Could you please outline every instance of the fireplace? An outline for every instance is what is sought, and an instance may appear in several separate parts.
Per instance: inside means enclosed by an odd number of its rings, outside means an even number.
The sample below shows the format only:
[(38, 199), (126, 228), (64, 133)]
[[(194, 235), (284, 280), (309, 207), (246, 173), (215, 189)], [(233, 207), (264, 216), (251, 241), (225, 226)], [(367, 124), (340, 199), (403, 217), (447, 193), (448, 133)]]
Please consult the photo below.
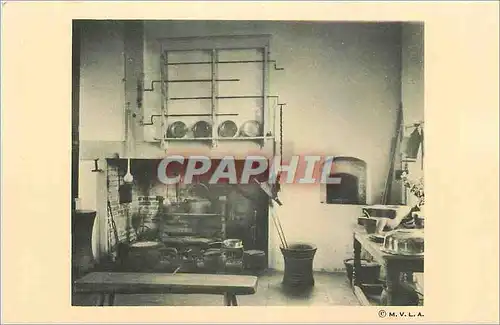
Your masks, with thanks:
[[(116, 251), (121, 245), (117, 245), (115, 240), (126, 245), (132, 245), (139, 241), (159, 242), (172, 252), (178, 252), (177, 260), (184, 259), (182, 271), (204, 273), (203, 268), (196, 265), (202, 257), (203, 252), (212, 249), (211, 245), (226, 239), (237, 239), (242, 241), (244, 250), (258, 250), (267, 255), (268, 249), (268, 200), (257, 184), (238, 185), (226, 183), (208, 184), (201, 179), (195, 184), (176, 184), (168, 185), (161, 183), (156, 173), (161, 160), (153, 159), (133, 159), (130, 164), (133, 182), (128, 193), (120, 193), (124, 188), (123, 178), (127, 170), (127, 161), (123, 159), (108, 159), (108, 198), (110, 211), (108, 219), (111, 215), (115, 220), (109, 220), (107, 225), (116, 225), (117, 229), (110, 231), (111, 240), (110, 247)], [(163, 271), (168, 272), (176, 268), (171, 266)], [(194, 197), (196, 201), (194, 205), (189, 203)], [(237, 161), (236, 168), (244, 162)], [(123, 200), (123, 195), (128, 196), (127, 200)]]
[(351, 204), (355, 205), (360, 204), (366, 204), (366, 187), (367, 177), (366, 164), (363, 160), (353, 157), (335, 157), (331, 162), (331, 171), (329, 174), (329, 178), (337, 178), (341, 180), (338, 182), (331, 182), (323, 185), (322, 196), (322, 203), (331, 204)]

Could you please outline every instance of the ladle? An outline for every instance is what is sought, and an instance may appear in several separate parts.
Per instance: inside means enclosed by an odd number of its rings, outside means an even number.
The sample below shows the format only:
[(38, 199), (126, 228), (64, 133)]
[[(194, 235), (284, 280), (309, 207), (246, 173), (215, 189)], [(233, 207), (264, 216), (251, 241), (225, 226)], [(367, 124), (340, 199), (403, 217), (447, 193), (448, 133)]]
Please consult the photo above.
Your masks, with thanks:
[(128, 183), (132, 183), (133, 181), (133, 176), (130, 171), (130, 159), (128, 159), (127, 173), (124, 177), (124, 182)]

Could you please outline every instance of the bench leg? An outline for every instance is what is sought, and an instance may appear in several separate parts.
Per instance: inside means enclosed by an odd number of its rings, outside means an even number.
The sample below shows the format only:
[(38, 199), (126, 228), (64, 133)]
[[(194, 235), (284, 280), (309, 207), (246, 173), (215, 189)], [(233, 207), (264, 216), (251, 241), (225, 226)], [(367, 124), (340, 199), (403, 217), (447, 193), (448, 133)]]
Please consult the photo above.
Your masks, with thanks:
[(232, 303), (230, 295), (227, 293), (225, 293), (224, 296), (224, 305), (227, 306), (231, 306), (231, 302)]
[(105, 293), (100, 293), (99, 296), (97, 304), (97, 306), (103, 306), (105, 305), (106, 295)]
[(97, 305), (100, 306), (112, 306), (114, 305), (115, 295), (114, 293), (108, 293), (110, 294), (105, 293), (101, 293), (100, 295), (99, 293), (99, 297)]
[(224, 305), (227, 306), (238, 306), (237, 300), (235, 295), (231, 293), (225, 293), (224, 296)]
[(238, 306), (236, 295), (232, 295), (231, 299), (232, 305), (233, 306)]
[(109, 294), (108, 297), (108, 306), (114, 306), (115, 297), (115, 293), (113, 292)]

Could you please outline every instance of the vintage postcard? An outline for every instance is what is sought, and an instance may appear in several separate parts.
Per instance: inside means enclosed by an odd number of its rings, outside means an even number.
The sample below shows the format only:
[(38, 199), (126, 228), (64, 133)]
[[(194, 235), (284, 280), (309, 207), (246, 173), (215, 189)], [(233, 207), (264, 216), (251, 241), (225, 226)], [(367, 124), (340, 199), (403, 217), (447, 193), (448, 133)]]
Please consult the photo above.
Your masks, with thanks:
[(498, 3), (354, 2), (54, 2), (24, 3), (7, 0), (2, 7), (2, 96), (3, 132), (2, 259), (3, 322), (234, 322), (470, 322), (498, 322)]

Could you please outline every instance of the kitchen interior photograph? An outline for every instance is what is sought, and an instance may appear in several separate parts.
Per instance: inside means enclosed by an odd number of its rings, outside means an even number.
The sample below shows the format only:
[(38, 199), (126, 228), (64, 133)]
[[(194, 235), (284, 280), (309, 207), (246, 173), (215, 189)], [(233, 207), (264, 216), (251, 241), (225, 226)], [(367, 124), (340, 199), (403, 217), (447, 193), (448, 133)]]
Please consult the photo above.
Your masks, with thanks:
[[(424, 302), (424, 24), (416, 22), (128, 20), (74, 20), (72, 52), (72, 277), (72, 306), (357, 306), (376, 305), (423, 306)], [(232, 156), (240, 166), (250, 154), (289, 161), (291, 157), (312, 155), (328, 157), (333, 175), (341, 182), (305, 184), (280, 182), (254, 182), (246, 184), (195, 182), (191, 184), (165, 184), (158, 178), (158, 166), (167, 155), (208, 156), (215, 167), (226, 156)], [(185, 170), (179, 167), (172, 172), (182, 175)]]

